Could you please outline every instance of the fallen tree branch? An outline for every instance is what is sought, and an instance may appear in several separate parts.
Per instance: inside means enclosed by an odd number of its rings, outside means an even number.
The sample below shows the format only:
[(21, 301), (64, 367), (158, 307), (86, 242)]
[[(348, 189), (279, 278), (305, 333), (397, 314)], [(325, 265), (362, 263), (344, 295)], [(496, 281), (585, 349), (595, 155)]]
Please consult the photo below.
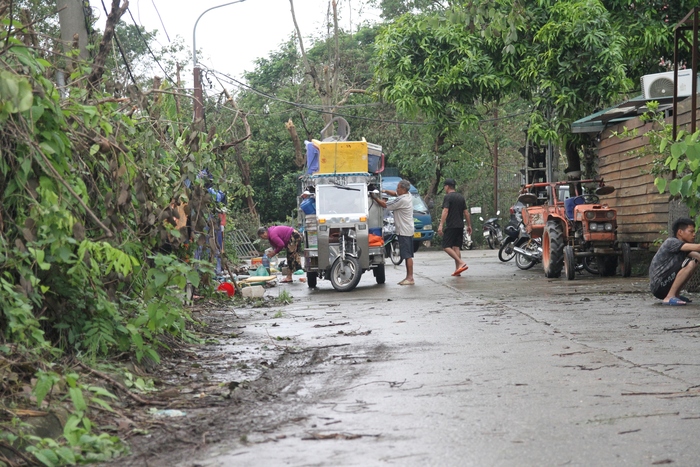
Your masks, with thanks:
[(132, 392), (125, 386), (121, 383), (115, 380), (109, 376), (97, 370), (93, 369), (82, 363), (78, 361), (78, 365), (89, 372), (108, 382), (118, 388), (128, 396), (137, 402), (146, 405), (156, 405), (167, 406), (168, 404), (167, 402), (157, 401), (145, 399), (137, 395)]

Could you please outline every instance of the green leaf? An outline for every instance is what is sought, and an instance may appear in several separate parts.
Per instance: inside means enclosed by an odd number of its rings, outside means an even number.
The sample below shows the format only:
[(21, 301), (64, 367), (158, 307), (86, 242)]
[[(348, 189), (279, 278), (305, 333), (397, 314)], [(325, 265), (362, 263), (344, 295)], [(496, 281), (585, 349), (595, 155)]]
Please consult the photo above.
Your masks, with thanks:
[[(654, 180), (654, 184), (657, 188), (661, 194), (665, 192), (667, 181), (664, 177), (658, 177)], [(700, 182), (700, 175), (698, 175), (698, 179)]]
[(200, 281), (200, 276), (198, 272), (199, 271), (191, 270), (186, 275), (187, 279), (195, 288), (199, 287)]
[(44, 399), (48, 394), (52, 388), (54, 383), (54, 378), (46, 373), (42, 373), (38, 376), (36, 384), (33, 391), (35, 396), (37, 400), (37, 405), (40, 406)]
[(668, 140), (664, 138), (664, 139), (661, 140), (660, 145), (660, 151), (662, 154), (665, 150), (667, 146), (668, 142)]
[(165, 273), (161, 271), (155, 270), (153, 272), (154, 280), (154, 284), (156, 287), (160, 287), (167, 282), (168, 278), (168, 274)]
[(59, 448), (55, 451), (58, 456), (65, 461), (68, 465), (76, 465), (76, 460), (75, 453), (68, 447), (64, 446)]
[(670, 182), (669, 187), (669, 193), (674, 196), (679, 194), (681, 189), (682, 181), (679, 179), (675, 179)]
[(83, 412), (87, 410), (87, 405), (83, 396), (82, 389), (77, 387), (75, 388), (69, 388), (69, 394), (72, 401), (75, 409), (79, 411)]
[(671, 146), (671, 153), (674, 159), (678, 159), (681, 155), (685, 153), (687, 148), (687, 144), (684, 140), (679, 142), (675, 143)]
[(53, 451), (49, 449), (43, 449), (39, 451), (34, 451), (33, 454), (41, 463), (48, 467), (54, 467), (59, 465), (59, 459), (57, 455)]

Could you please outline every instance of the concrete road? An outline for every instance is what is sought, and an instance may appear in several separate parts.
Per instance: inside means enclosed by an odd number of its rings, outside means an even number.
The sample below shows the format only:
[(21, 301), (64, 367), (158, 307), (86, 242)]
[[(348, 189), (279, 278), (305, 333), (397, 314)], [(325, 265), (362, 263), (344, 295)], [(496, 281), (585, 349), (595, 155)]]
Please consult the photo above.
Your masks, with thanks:
[(565, 465), (588, 466), (700, 465), (700, 360), (699, 354), (700, 306), (664, 307), (648, 293), (646, 277), (604, 278), (583, 274), (572, 281), (545, 278), (540, 264), (528, 272), (498, 261), (496, 250), (463, 252), (470, 269), (460, 277), (450, 277), (455, 265), (443, 252), (419, 251), (415, 257), (416, 286), (398, 286), (405, 268), (387, 264), (387, 284), (377, 286), (371, 273), (366, 273), (357, 289), (349, 293), (336, 293), (328, 281), (319, 281), (319, 289), (309, 290), (303, 283), (282, 286), (294, 296), (294, 303), (284, 309), (282, 318), (260, 322), (257, 333), (291, 338), (290, 347), (325, 349), (309, 365), (301, 383), (287, 388), (289, 404), (304, 415), (270, 433), (251, 432), (245, 439), (219, 444), (184, 465), (317, 466), (554, 466)]

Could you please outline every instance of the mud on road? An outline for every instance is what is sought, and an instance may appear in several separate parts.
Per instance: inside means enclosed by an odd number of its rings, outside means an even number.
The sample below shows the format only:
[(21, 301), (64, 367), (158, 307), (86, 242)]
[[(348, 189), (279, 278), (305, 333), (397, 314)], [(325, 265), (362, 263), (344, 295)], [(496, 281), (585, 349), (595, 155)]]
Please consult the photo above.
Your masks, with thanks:
[(647, 465), (673, 462), (680, 466), (700, 457), (700, 448), (688, 437), (700, 427), (700, 411), (695, 398), (700, 395), (700, 366), (696, 357), (700, 318), (700, 306), (663, 307), (649, 295), (646, 276), (604, 278), (582, 274), (573, 281), (545, 278), (539, 265), (527, 272), (497, 260), (494, 250), (465, 252), (470, 268), (461, 278), (450, 278), (450, 261), (443, 252), (418, 251), (416, 258), (416, 287), (395, 285), (403, 276), (403, 267), (387, 266), (387, 284), (377, 286), (369, 273), (351, 293), (338, 293), (325, 281), (312, 291), (299, 282), (266, 291), (273, 298), (282, 287), (294, 296), (292, 305), (263, 308), (232, 306), (226, 302), (199, 303), (194, 315), (208, 324), (209, 344), (176, 352), (164, 360), (155, 374), (171, 397), (166, 408), (182, 410), (184, 416), (163, 419), (137, 408), (130, 438), (133, 456), (118, 461), (117, 465), (186, 466), (241, 465), (430, 465)]

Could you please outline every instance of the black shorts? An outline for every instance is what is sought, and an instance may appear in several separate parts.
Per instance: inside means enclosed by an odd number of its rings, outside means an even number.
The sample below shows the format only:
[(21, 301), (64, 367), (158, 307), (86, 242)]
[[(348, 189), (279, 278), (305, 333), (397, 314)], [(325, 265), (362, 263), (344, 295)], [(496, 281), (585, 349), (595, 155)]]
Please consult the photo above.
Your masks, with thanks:
[(463, 238), (464, 228), (448, 228), (443, 231), (443, 236), (442, 245), (443, 249), (457, 247), (461, 247), (463, 242)]
[[(663, 299), (667, 296), (674, 281), (677, 275), (678, 271), (670, 271), (668, 275), (659, 279), (656, 283), (651, 285), (651, 291), (654, 296), (659, 299)], [(698, 261), (690, 257), (687, 257), (683, 262), (679, 270), (685, 267), (692, 261)]]
[(405, 236), (397, 235), (400, 252), (400, 257), (405, 260), (413, 257), (413, 236)]

